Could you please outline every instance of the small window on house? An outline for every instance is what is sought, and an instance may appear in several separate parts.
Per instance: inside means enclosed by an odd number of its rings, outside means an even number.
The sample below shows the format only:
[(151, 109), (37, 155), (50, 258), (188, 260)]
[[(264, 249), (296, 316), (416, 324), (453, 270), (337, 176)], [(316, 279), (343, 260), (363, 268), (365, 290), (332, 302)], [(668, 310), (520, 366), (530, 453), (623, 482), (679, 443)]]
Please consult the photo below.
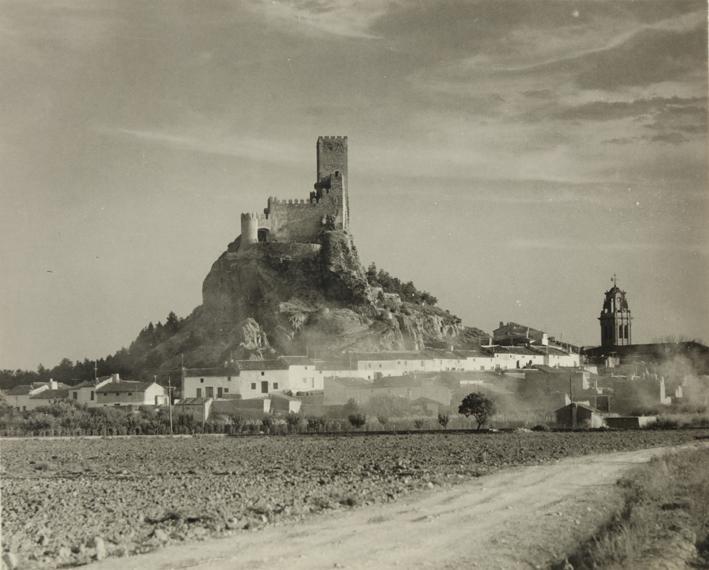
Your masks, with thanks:
[(278, 389), (278, 384), (279, 383), (275, 382), (273, 384), (273, 389), (276, 390)]
[(200, 382), (203, 383), (204, 383), (204, 378), (200, 378)]
[(132, 392), (128, 392), (128, 396), (132, 396)]
[(115, 396), (119, 396), (119, 393), (115, 393)]
[(197, 398), (201, 398), (202, 394), (202, 390), (201, 388), (197, 388), (196, 391), (196, 396)]
[(265, 373), (263, 370), (261, 373), (261, 376), (264, 376), (265, 374)]
[(78, 399), (78, 392), (73, 392), (73, 399), (76, 400)]
[(229, 388), (227, 387), (224, 388), (224, 393), (228, 393), (229, 392)]
[(254, 390), (256, 389), (256, 383), (251, 383), (251, 389)]
[(231, 381), (232, 379), (231, 375), (230, 377), (229, 375), (227, 378), (228, 381)]
[(94, 399), (94, 391), (91, 391), (90, 394), (90, 400), (93, 401)]

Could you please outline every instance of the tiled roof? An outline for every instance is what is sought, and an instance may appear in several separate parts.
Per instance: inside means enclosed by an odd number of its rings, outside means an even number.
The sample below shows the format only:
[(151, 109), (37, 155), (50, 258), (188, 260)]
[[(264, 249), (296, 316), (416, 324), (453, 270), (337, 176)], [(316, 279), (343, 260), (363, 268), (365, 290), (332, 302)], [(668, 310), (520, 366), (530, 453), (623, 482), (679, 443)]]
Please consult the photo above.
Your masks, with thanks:
[(94, 383), (89, 381), (86, 381), (79, 384), (75, 385), (69, 387), (69, 389), (74, 390), (84, 388), (94, 388), (95, 384)]
[(373, 383), (369, 381), (363, 379), (357, 378), (349, 378), (331, 377), (333, 378), (328, 378), (328, 382), (334, 382), (341, 385), (346, 387), (357, 388), (359, 387), (364, 388), (366, 387), (369, 388), (373, 387)]
[(453, 352), (459, 355), (463, 358), (478, 358), (482, 357), (485, 358), (489, 358), (493, 355), (488, 351), (484, 349), (480, 348), (481, 349), (457, 349)]
[(97, 393), (126, 392), (144, 392), (148, 387), (152, 385), (152, 382), (126, 381), (122, 380), (119, 382), (114, 382), (103, 385), (96, 390)]
[(423, 353), (411, 351), (400, 351), (398, 352), (386, 352), (352, 353), (352, 359), (362, 361), (373, 361), (396, 360), (419, 360), (429, 358)]
[(538, 335), (544, 334), (543, 331), (534, 328), (529, 326), (510, 321), (509, 323), (504, 323), (499, 327), (493, 330), (493, 333), (505, 334), (522, 335)]
[[(373, 385), (377, 388), (381, 388), (410, 387), (419, 387), (425, 383), (425, 379), (423, 378), (412, 375), (408, 375), (406, 376), (395, 376), (383, 377), (375, 379)], [(433, 384), (435, 382), (430, 381), (429, 384)]]
[(280, 359), (285, 362), (289, 365), (304, 366), (313, 364), (313, 361), (309, 357), (305, 356), (281, 356)]
[(321, 371), (338, 370), (356, 370), (356, 366), (352, 365), (352, 367), (348, 362), (342, 361), (322, 361), (316, 364), (316, 368)]
[(540, 354), (548, 354), (558, 356), (568, 356), (569, 354), (568, 352), (562, 349), (556, 347), (550, 346), (530, 346), (529, 349), (535, 353)]
[(68, 396), (68, 390), (64, 389), (49, 389), (40, 392), (34, 395), (30, 396), (30, 399), (46, 400), (57, 399), (66, 399)]
[(30, 391), (34, 389), (31, 385), (18, 385), (10, 389), (5, 392), (6, 395), (27, 395)]
[(578, 408), (583, 408), (599, 414), (603, 412), (597, 409), (592, 406), (582, 403), (578, 402), (573, 402), (572, 404), (568, 404), (559, 408), (553, 411), (556, 413), (573, 405), (574, 405)]
[(237, 361), (237, 365), (240, 370), (283, 370), (288, 369), (288, 365), (283, 359), (271, 359), (269, 360), (243, 360)]
[(493, 353), (521, 354), (519, 355), (539, 355), (539, 353), (528, 348), (521, 346), (497, 346), (493, 348)]
[(224, 367), (217, 367), (215, 368), (201, 368), (185, 369), (185, 377), (225, 377), (238, 375), (238, 370), (234, 368)]

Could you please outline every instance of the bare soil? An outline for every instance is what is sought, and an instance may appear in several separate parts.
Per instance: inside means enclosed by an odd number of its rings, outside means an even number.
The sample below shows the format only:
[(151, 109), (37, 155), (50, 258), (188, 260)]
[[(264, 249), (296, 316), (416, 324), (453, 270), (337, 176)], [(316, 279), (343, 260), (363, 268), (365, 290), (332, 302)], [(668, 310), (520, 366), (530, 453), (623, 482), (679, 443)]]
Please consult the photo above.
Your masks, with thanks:
[(126, 560), (112, 560), (90, 566), (96, 570), (120, 570), (129, 568), (216, 570), (279, 568), (298, 570), (342, 568), (355, 569), (433, 568), (444, 569), (473, 568), (511, 570), (549, 567), (602, 523), (614, 511), (621, 492), (614, 482), (629, 469), (666, 450), (655, 449), (567, 459), (551, 465), (522, 467), (503, 471), (443, 491), (413, 494), (398, 503), (313, 518), (303, 524), (269, 528), (263, 532), (181, 546)]
[[(648, 454), (556, 461), (564, 457), (687, 443), (699, 435), (697, 431), (645, 432), (615, 433), (429, 434), (373, 437), (119, 438), (1, 441), (3, 547), (24, 568), (51, 568), (155, 551), (193, 558), (194, 547), (177, 547), (179, 543), (225, 536), (233, 538), (210, 543), (195, 559), (212, 558), (211, 549), (216, 548), (227, 567), (255, 568), (263, 565), (312, 568), (322, 557), (324, 568), (339, 564), (386, 567), (418, 560), (433, 567), (476, 562), (484, 542), (493, 569), (499, 556), (507, 568), (529, 568), (532, 560), (547, 560), (568, 550), (607, 515), (602, 500), (617, 475), (632, 462), (648, 458)], [(121, 559), (116, 567), (157, 568), (139, 558)], [(502, 467), (537, 465), (529, 470), (507, 470), (490, 477), (482, 477)], [(315, 517), (311, 514), (349, 511), (344, 518)], [(179, 563), (170, 558), (157, 561), (168, 566)], [(348, 546), (352, 533), (364, 537)], [(286, 524), (257, 534), (252, 530)], [(555, 536), (560, 523), (566, 535)], [(233, 547), (239, 549), (238, 565), (234, 558)], [(553, 544), (542, 540), (552, 532)], [(292, 566), (290, 558), (301, 561), (301, 566)]]

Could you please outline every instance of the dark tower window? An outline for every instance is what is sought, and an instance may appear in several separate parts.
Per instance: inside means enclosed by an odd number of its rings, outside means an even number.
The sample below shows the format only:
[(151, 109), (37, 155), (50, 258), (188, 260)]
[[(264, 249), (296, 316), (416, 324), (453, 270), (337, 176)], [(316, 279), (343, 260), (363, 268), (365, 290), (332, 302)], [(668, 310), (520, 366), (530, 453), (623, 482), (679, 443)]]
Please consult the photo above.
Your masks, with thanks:
[(269, 236), (270, 232), (268, 229), (264, 228), (260, 228), (257, 233), (258, 241), (259, 242), (263, 243), (264, 242), (268, 242), (269, 240)]

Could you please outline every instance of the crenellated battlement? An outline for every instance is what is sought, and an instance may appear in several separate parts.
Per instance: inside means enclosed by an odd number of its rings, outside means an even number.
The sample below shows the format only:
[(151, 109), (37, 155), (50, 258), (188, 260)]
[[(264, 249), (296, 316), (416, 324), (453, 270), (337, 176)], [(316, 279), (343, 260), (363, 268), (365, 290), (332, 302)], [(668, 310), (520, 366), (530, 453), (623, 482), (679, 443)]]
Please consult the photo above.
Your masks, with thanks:
[(318, 137), (318, 141), (333, 141), (346, 142), (348, 138), (347, 136), (340, 136), (334, 135), (336, 136), (328, 135), (322, 135)]
[(268, 206), (267, 209), (269, 210), (273, 207), (281, 206), (298, 207), (308, 207), (317, 206), (317, 201), (312, 198), (308, 199), (279, 199), (275, 197), (269, 197), (267, 202)]

